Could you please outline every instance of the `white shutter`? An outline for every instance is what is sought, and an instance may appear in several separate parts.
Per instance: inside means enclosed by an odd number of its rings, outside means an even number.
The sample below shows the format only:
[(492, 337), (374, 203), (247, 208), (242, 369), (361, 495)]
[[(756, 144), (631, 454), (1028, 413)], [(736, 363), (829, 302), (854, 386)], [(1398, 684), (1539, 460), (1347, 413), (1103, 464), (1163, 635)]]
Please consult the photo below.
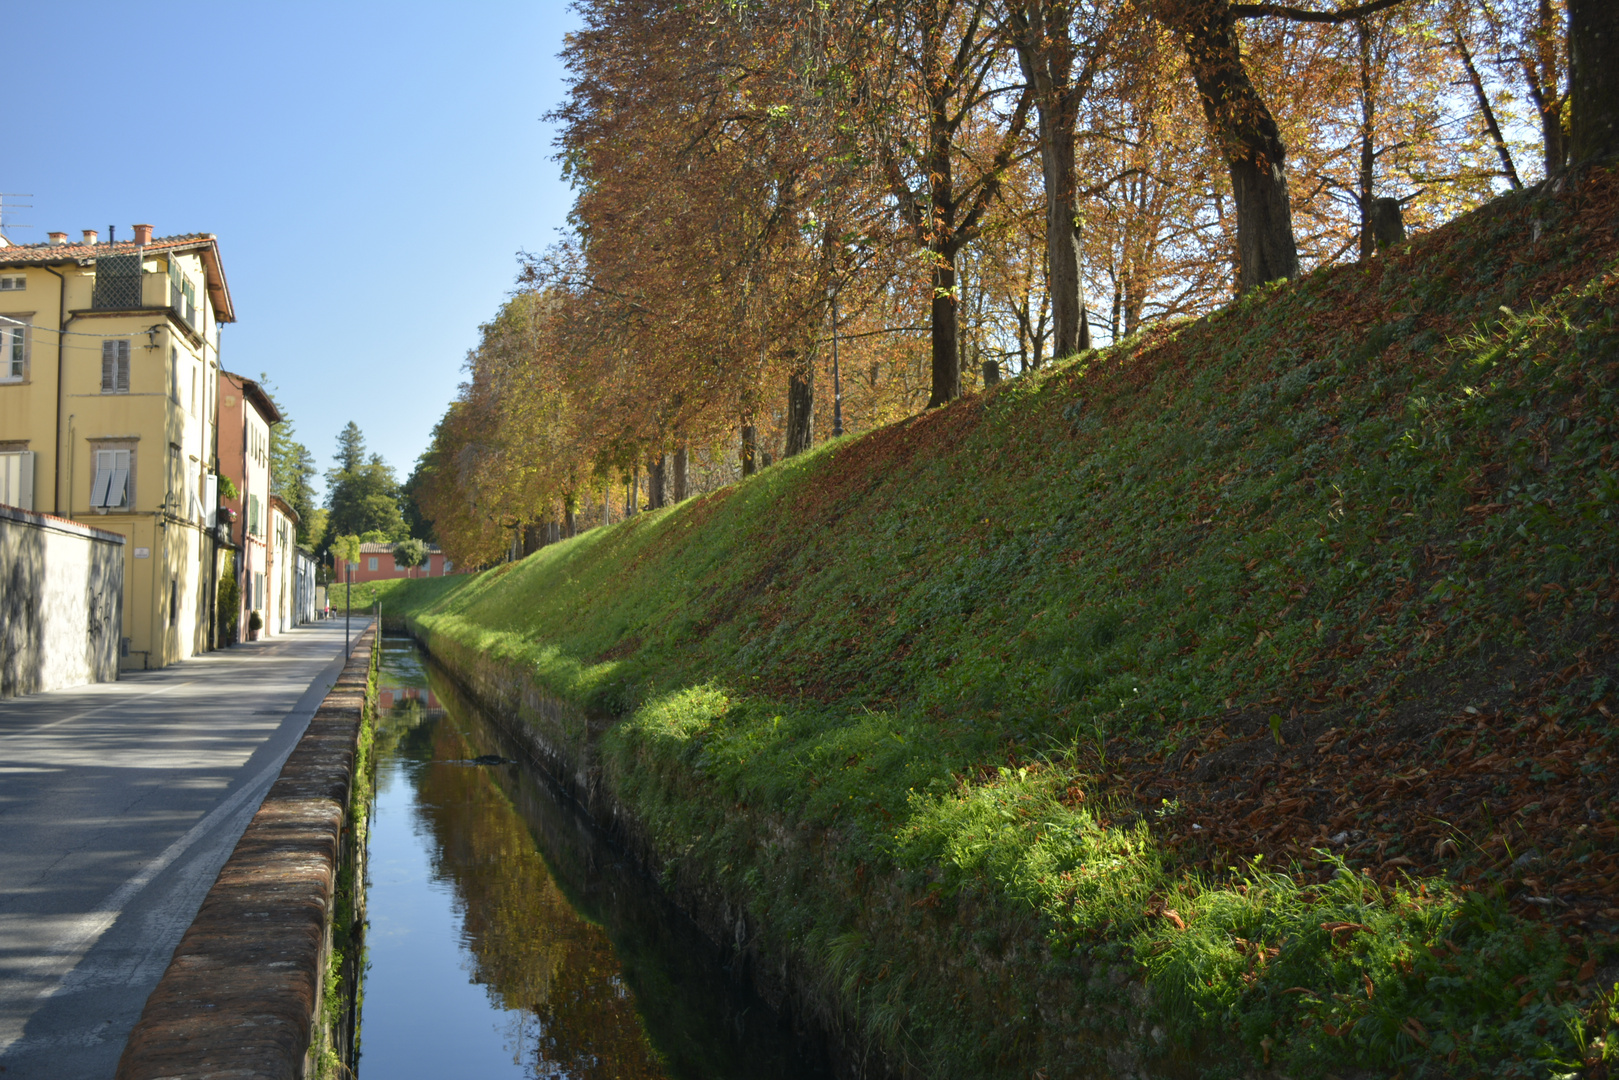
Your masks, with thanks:
[(0, 503), (27, 510), (33, 510), (33, 490), (34, 452), (30, 451), (0, 453)]
[(92, 488), (91, 504), (92, 508), (104, 508), (107, 504), (107, 494), (114, 470), (114, 459), (115, 455), (113, 451), (97, 450), (95, 454), (95, 477)]
[(106, 504), (109, 508), (121, 508), (126, 506), (128, 502), (129, 451), (115, 451), (115, 456), (122, 459), (113, 471), (107, 495), (108, 500)]

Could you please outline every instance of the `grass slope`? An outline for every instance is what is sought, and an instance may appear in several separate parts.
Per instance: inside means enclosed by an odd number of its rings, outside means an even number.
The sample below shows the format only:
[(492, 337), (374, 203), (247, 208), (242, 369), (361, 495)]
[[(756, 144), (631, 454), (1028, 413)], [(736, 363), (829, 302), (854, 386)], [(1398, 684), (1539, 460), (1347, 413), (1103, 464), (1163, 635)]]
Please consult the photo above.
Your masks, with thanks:
[(1619, 387), (1619, 177), (1596, 171), (1560, 191), (1516, 194), (1382, 257), (1253, 294), (1223, 310), (774, 467), (743, 484), (558, 545), (479, 577), (404, 583), (383, 600), (425, 630), (513, 663), (581, 707), (620, 718), (603, 740), (609, 783), (648, 829), (671, 877), (721, 887), (759, 926), (761, 955), (787, 955), (895, 1069), (944, 1076), (1115, 1071), (1133, 1055), (1165, 1073), (1244, 1074), (1268, 1065), (1299, 1077), (1357, 1069), (1425, 1075), (1604, 1073), (1613, 1056), (1619, 817), (1614, 795)]

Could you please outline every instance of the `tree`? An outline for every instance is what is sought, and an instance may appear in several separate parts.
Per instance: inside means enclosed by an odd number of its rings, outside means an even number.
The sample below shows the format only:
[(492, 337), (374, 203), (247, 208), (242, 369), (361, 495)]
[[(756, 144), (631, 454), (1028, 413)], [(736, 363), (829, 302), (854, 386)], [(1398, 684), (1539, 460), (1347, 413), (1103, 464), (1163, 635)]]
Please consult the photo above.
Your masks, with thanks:
[(422, 540), (413, 538), (396, 543), (393, 549), (393, 554), (396, 564), (408, 570), (421, 566), (428, 560), (428, 547)]
[(339, 570), (339, 580), (344, 577), (343, 571), (346, 564), (357, 564), (360, 557), (360, 546), (362, 542), (359, 536), (348, 534), (338, 536), (333, 539), (330, 549), (333, 558), (334, 566)]
[(1573, 73), (1571, 96), (1572, 123), (1570, 157), (1577, 162), (1602, 160), (1619, 155), (1619, 6), (1611, 0), (1568, 0), (1569, 18), (1569, 44)]
[(1059, 359), (1090, 347), (1090, 332), (1083, 290), (1083, 246), (1079, 220), (1076, 148), (1079, 104), (1092, 82), (1100, 56), (1100, 43), (1090, 43), (1079, 71), (1074, 72), (1077, 51), (1072, 29), (1075, 13), (1072, 0), (1008, 0), (1008, 17), (1014, 45), (1026, 82), (1034, 88), (1039, 128), (1039, 144), (1046, 199), (1046, 281), (1053, 319), (1052, 354)]
[(327, 530), (336, 534), (357, 534), (372, 530), (382, 531), (391, 540), (402, 540), (409, 535), (399, 504), (399, 485), (393, 470), (375, 453), (364, 459), (364, 440), (357, 426), (351, 421), (339, 436), (334, 467), (327, 472)]
[(268, 376), (261, 373), (260, 383), (284, 419), (270, 427), (270, 476), (272, 493), (286, 501), (298, 515), (297, 542), (300, 546), (313, 549), (319, 546), (324, 530), (324, 517), (320, 515), (312, 483), (317, 473), (313, 455), (306, 446), (297, 440), (290, 412), (277, 398)]
[[(872, 48), (876, 54), (864, 68), (873, 75), (864, 92), (877, 162), (915, 245), (927, 255), (931, 285), (932, 387), (927, 407), (941, 406), (961, 395), (956, 256), (974, 238), (1018, 149), (1034, 95), (1031, 86), (1013, 87), (993, 77), (1000, 58), (993, 46), (998, 35), (989, 0), (903, 0), (884, 10)], [(999, 96), (1015, 94), (1013, 107), (995, 131), (982, 140), (970, 138), (977, 123), (988, 133), (993, 126), (981, 116)]]
[(358, 470), (366, 459), (366, 450), (363, 435), (355, 422), (350, 420), (338, 436), (338, 448), (335, 457), (336, 464), (327, 474), (328, 482), (332, 481), (334, 475)]

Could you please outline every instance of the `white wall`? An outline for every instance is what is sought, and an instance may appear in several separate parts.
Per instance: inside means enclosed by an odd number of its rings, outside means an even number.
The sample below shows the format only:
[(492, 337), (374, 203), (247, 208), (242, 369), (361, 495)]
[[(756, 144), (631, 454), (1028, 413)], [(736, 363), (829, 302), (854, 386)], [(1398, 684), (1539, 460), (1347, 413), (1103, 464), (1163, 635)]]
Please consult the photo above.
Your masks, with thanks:
[(120, 535), (97, 530), (70, 521), (0, 505), (0, 699), (116, 678), (121, 644), (125, 539)]

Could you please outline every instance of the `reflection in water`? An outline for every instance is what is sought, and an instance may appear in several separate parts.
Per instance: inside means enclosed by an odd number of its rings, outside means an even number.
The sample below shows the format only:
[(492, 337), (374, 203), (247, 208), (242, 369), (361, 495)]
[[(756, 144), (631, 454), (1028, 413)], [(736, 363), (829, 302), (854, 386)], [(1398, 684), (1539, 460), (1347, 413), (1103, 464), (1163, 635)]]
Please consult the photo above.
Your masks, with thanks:
[(478, 764), (523, 755), (437, 671), (424, 666), (412, 642), (387, 639), (380, 683), (393, 702), (377, 731), (378, 800), (370, 840), (368, 969), (364, 991), (361, 1072), (372, 1079), (402, 1077), (818, 1077), (826, 1074), (803, 1056), (771, 1012), (728, 980), (694, 930), (587, 823), (521, 764)]

